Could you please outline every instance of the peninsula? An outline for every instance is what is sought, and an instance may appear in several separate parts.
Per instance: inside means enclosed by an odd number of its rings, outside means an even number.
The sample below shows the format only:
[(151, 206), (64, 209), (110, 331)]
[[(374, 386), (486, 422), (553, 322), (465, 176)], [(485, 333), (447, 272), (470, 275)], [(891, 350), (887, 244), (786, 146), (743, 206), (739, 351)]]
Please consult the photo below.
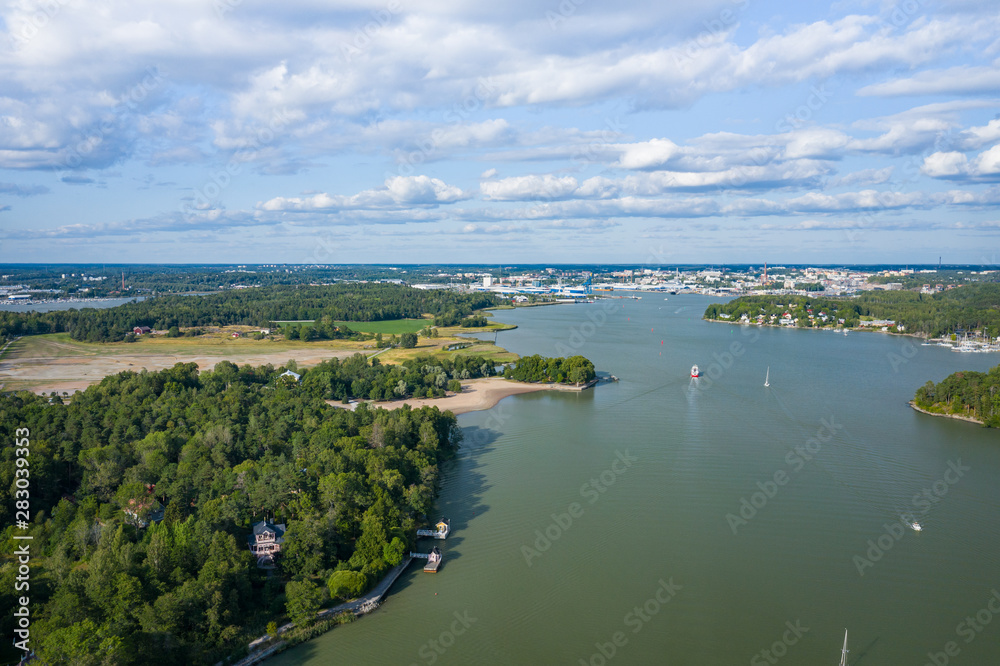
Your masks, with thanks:
[(953, 373), (937, 384), (929, 381), (917, 390), (914, 399), (910, 404), (916, 410), (926, 414), (969, 421), (988, 427), (1000, 427), (1000, 364), (986, 373), (965, 371)]

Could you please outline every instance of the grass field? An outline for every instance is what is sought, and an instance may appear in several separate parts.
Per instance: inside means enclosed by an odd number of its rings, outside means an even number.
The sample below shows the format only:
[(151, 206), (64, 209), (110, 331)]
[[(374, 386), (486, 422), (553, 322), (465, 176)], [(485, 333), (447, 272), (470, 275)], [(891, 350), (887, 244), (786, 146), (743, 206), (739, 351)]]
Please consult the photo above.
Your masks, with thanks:
[[(403, 319), (368, 322), (338, 321), (333, 322), (337, 327), (346, 326), (354, 331), (374, 334), (379, 333), (386, 335), (397, 335), (407, 332), (415, 333), (433, 322), (429, 319), (422, 319), (411, 318)], [(314, 324), (316, 320), (298, 320), (296, 321), (276, 321), (270, 322), (281, 327), (287, 324), (295, 324), (304, 329)]]
[(397, 335), (408, 332), (415, 333), (420, 330), (433, 323), (430, 319), (400, 319), (398, 320), (392, 320), (369, 322), (357, 322), (337, 321), (333, 323), (338, 326), (346, 326), (352, 330), (372, 334), (380, 333), (384, 335)]
[(232, 339), (230, 330), (224, 330), (192, 338), (167, 338), (163, 336), (144, 336), (132, 343), (88, 343), (72, 340), (67, 333), (27, 336), (12, 344), (5, 355), (4, 360), (23, 358), (110, 357), (125, 355), (131, 356), (162, 355), (195, 356), (224, 356), (258, 352), (267, 353), (319, 348), (354, 349), (361, 351), (365, 344), (346, 341), (323, 341), (309, 342), (278, 339), (256, 341), (249, 338)]
[(379, 360), (384, 363), (400, 363), (405, 360), (424, 354), (441, 357), (446, 356), (481, 356), (499, 363), (516, 360), (518, 356), (501, 348), (490, 342), (477, 343), (457, 351), (445, 352), (442, 347), (453, 344), (457, 341), (467, 342), (467, 339), (450, 338), (419, 338), (417, 346), (411, 349), (395, 348), (378, 355)]
[[(0, 382), (4, 390), (65, 391), (72, 392), (99, 381), (105, 376), (127, 370), (158, 370), (182, 362), (196, 362), (203, 369), (210, 368), (223, 359), (239, 364), (261, 365), (269, 363), (277, 367), (294, 358), (304, 368), (333, 357), (345, 357), (355, 353), (374, 354), (373, 342), (329, 341), (306, 342), (301, 340), (233, 338), (232, 333), (238, 331), (247, 332), (248, 327), (224, 327), (197, 337), (168, 338), (162, 335), (142, 336), (134, 343), (85, 343), (72, 340), (66, 333), (23, 337), (12, 343), (0, 359)], [(461, 350), (446, 352), (442, 347), (469, 339), (453, 337), (455, 333), (482, 332), (508, 327), (492, 324), (487, 328), (467, 329), (452, 327), (439, 329), (439, 338), (419, 337), (417, 347), (410, 349), (395, 348), (378, 354), (382, 363), (397, 363), (421, 354), (440, 356), (480, 355), (499, 363), (517, 359), (517, 355), (498, 347), (491, 342), (478, 342)], [(424, 326), (428, 320), (398, 320), (381, 324), (419, 325), (415, 330)]]

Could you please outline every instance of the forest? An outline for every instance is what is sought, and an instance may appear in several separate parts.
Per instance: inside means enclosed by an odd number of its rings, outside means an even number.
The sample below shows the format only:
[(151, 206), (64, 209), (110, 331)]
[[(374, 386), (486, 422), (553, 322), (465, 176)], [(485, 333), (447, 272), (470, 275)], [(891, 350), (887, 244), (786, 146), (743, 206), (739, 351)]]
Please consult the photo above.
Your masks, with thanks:
[[(454, 415), (434, 408), (385, 410), (360, 405), (355, 412), (330, 406), (321, 399), (345, 373), (331, 367), (305, 372), (302, 384), (287, 381), (279, 368), (242, 366), (224, 362), (201, 374), (192, 362), (158, 372), (123, 372), (77, 393), (67, 405), (57, 396), (40, 396), (25, 392), (0, 395), (0, 430), (5, 442), (26, 439), (28, 467), (15, 466), (15, 446), (4, 446), (0, 471), (0, 503), (7, 554), (13, 552), (14, 542), (15, 472), (23, 467), (30, 475), (30, 522), (31, 550), (30, 591), (15, 593), (16, 562), (8, 557), (0, 568), (2, 607), (15, 608), (15, 594), (30, 595), (32, 643), (42, 664), (212, 664), (238, 654), (273, 621), (309, 619), (331, 597), (353, 595), (373, 584), (412, 545), (417, 524), (432, 508), (441, 462), (453, 455), (462, 440)], [(276, 577), (258, 569), (246, 541), (252, 524), (265, 518), (288, 525)], [(8, 611), (0, 620), (4, 635), (13, 636), (13, 617)], [(162, 522), (152, 520), (157, 507), (163, 507)], [(456, 360), (449, 370), (465, 371)]]
[[(32, 546), (31, 590), (33, 643), (44, 664), (212, 664), (240, 653), (272, 622), (308, 623), (322, 605), (364, 593), (414, 545), (415, 529), (433, 506), (441, 462), (454, 455), (463, 437), (453, 414), (431, 407), (388, 411), (361, 404), (353, 411), (331, 407), (326, 400), (438, 397), (461, 389), (461, 380), (495, 375), (495, 363), (481, 356), (419, 356), (391, 366), (358, 354), (302, 370), (298, 379), (281, 368), (240, 366), (224, 361), (200, 374), (195, 363), (181, 363), (161, 372), (123, 372), (74, 395), (71, 400), (25, 392), (0, 394), (0, 433), (9, 443), (26, 430)], [(505, 376), (524, 381), (586, 382), (595, 377), (593, 363), (581, 356), (549, 359), (531, 355), (504, 369)], [(265, 518), (288, 526), (275, 577), (258, 569), (246, 543), (252, 525)], [(16, 482), (15, 446), (3, 448), (0, 472), (0, 510), (8, 552), (14, 552)], [(10, 558), (0, 566), (0, 597), (7, 608), (14, 608), (16, 565)], [(11, 636), (13, 616), (0, 619), (4, 631)]]
[(327, 286), (276, 286), (231, 290), (203, 296), (165, 295), (104, 309), (85, 308), (38, 313), (0, 312), (0, 339), (35, 334), (69, 332), (73, 339), (86, 342), (109, 342), (126, 340), (134, 326), (148, 326), (158, 331), (178, 327), (241, 325), (268, 327), (272, 321), (314, 320), (367, 322), (420, 317), (425, 314), (457, 321), (479, 309), (495, 306), (498, 302), (492, 293), (461, 294), (450, 290), (423, 290), (401, 285), (382, 283), (339, 283)]
[[(1000, 335), (1000, 283), (975, 283), (934, 294), (924, 294), (912, 291), (872, 291), (849, 297), (825, 297), (774, 295), (743, 296), (723, 304), (711, 304), (705, 311), (704, 318), (737, 321), (745, 313), (752, 322), (760, 315), (767, 317), (788, 313), (805, 327), (838, 326), (838, 319), (845, 319), (843, 326), (850, 328), (857, 327), (863, 318), (892, 320), (907, 333), (935, 337), (965, 331), (981, 331), (993, 337)], [(817, 316), (822, 312), (828, 315), (828, 321), (824, 322)]]
[(914, 401), (917, 407), (931, 412), (969, 417), (981, 422), (987, 427), (1000, 427), (1000, 369), (997, 365), (986, 373), (965, 371), (953, 373), (937, 384), (930, 380), (916, 391)]

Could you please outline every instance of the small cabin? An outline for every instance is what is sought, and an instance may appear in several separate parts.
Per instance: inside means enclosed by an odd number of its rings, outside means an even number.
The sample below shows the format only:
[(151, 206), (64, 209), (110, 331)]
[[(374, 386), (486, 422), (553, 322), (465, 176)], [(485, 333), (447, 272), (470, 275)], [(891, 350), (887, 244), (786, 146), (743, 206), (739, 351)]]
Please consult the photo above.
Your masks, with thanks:
[(132, 332), (137, 335), (150, 334), (153, 330), (148, 326), (137, 326), (133, 328)]
[(300, 382), (301, 375), (290, 370), (287, 370), (279, 376), (285, 381), (289, 381), (295, 383)]
[(424, 572), (432, 573), (436, 573), (442, 561), (442, 553), (438, 547), (434, 547), (428, 556), (427, 563), (424, 568)]
[(269, 569), (274, 568), (275, 558), (281, 550), (281, 545), (284, 541), (284, 534), (286, 530), (285, 524), (275, 524), (265, 519), (253, 525), (252, 532), (248, 537), (249, 546), (251, 551), (257, 558), (257, 567), (263, 569)]

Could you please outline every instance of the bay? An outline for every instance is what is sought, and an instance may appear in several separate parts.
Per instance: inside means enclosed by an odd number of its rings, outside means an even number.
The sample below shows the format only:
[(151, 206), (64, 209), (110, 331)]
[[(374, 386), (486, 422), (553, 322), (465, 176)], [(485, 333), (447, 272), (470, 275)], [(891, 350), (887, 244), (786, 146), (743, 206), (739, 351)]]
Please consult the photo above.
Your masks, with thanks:
[[(701, 321), (709, 297), (645, 295), (639, 299), (498, 311), (496, 319), (519, 327), (499, 334), (498, 344), (520, 354), (583, 354), (621, 381), (576, 394), (550, 392), (515, 396), (488, 410), (458, 417), (467, 437), (459, 457), (445, 466), (437, 512), (453, 520), (440, 574), (423, 574), (415, 564), (399, 581), (379, 611), (275, 657), (271, 664), (369, 663), (374, 664), (768, 664), (837, 663), (845, 627), (850, 630), (850, 664), (923, 664), (953, 641), (963, 664), (1000, 663), (1000, 623), (977, 624), (993, 617), (988, 605), (1000, 582), (1000, 524), (994, 519), (1000, 483), (1000, 432), (916, 413), (906, 404), (918, 386), (960, 370), (984, 370), (1000, 361), (994, 354), (959, 354), (900, 336), (748, 327)], [(905, 512), (917, 516), (925, 529), (919, 534), (898, 524)], [(695, 362), (705, 375), (688, 377)], [(770, 388), (762, 387), (769, 366)]]
[(34, 303), (8, 302), (0, 302), (0, 310), (14, 312), (46, 312), (50, 311), (88, 308), (101, 309), (116, 307), (132, 301), (143, 301), (146, 296), (135, 296), (127, 298), (110, 298), (79, 300), (57, 300)]

